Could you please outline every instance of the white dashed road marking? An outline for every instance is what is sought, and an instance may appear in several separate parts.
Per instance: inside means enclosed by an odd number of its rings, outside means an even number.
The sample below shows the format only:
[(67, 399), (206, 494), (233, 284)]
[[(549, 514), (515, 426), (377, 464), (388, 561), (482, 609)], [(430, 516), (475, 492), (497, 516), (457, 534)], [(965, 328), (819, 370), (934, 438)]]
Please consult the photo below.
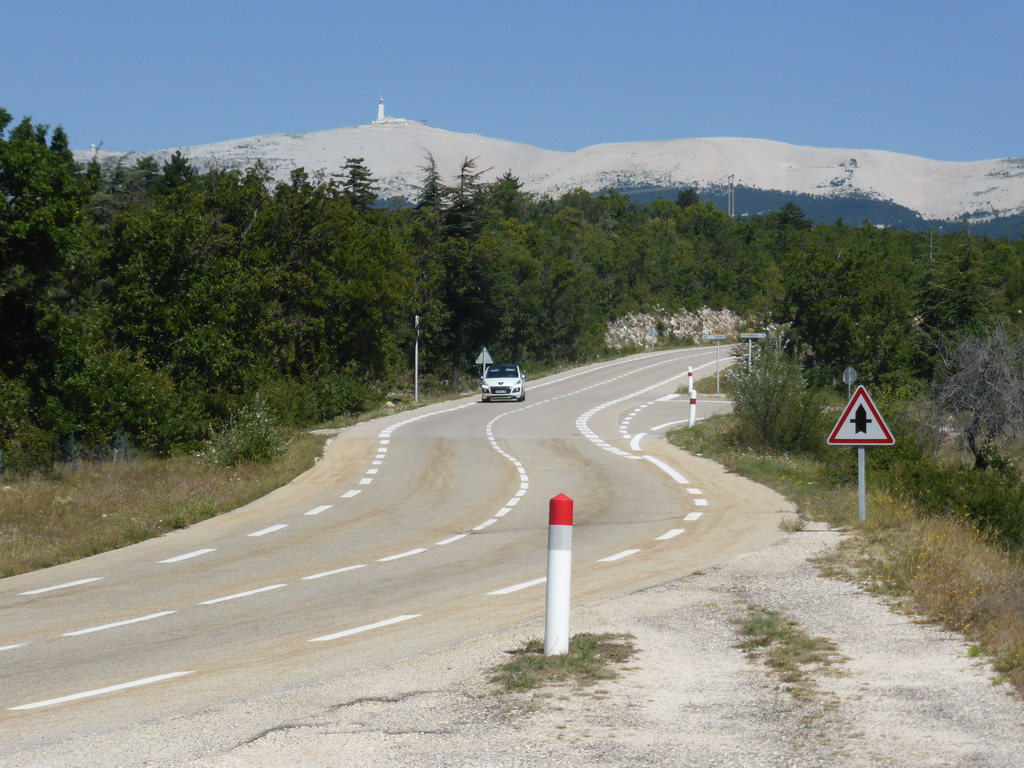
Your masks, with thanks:
[(173, 614), (176, 611), (164, 611), (145, 616), (104, 625), (65, 633), (63, 636), (68, 637), (77, 636), (105, 630), (137, 623), (157, 618)]
[(21, 595), (34, 595), (77, 586), (101, 580), (104, 577), (92, 577), (49, 587), (18, 593)]
[(160, 564), (174, 563), (189, 559), (216, 551), (216, 548), (205, 548), (163, 560), (159, 561)]
[(193, 671), (184, 671), (154, 676), (138, 680), (80, 693), (10, 708), (10, 711), (29, 710), (68, 702), (150, 684), (191, 674)]
[(320, 642), (338, 639), (367, 631), (392, 625), (419, 617), (421, 615), (417, 614), (415, 615), (405, 615), (363, 626), (311, 639), (310, 642)]

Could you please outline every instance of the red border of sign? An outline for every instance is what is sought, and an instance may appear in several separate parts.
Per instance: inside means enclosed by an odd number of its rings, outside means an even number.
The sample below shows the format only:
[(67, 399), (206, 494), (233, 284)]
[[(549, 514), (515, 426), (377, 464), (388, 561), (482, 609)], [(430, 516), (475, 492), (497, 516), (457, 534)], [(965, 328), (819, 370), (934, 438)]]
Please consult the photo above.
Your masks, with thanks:
[[(864, 446), (886, 446), (895, 444), (894, 437), (878, 411), (863, 385), (860, 385), (856, 390), (844, 411), (838, 420), (827, 441), (829, 445)], [(881, 428), (885, 437), (872, 439), (856, 438), (837, 438), (838, 434), (856, 405), (863, 400), (873, 416), (877, 425)]]

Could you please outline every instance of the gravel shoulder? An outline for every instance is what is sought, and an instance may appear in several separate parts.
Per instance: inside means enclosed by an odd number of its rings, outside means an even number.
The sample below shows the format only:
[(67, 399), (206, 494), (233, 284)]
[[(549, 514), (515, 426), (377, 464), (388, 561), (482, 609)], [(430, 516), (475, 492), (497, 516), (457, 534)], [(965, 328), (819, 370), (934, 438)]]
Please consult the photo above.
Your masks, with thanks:
[[(572, 632), (629, 632), (639, 651), (618, 678), (589, 689), (554, 687), (517, 695), (498, 694), (487, 680), (489, 669), (507, 659), (506, 652), (543, 635), (543, 622), (534, 622), (357, 675), (91, 740), (15, 756), (18, 766), (127, 766), (215, 768), (405, 766), (581, 767), (586, 766), (830, 766), (976, 766), (1016, 768), (1024, 764), (1024, 705), (1006, 686), (993, 684), (993, 673), (982, 660), (970, 658), (964, 639), (895, 611), (853, 584), (820, 576), (812, 561), (834, 549), (844, 535), (819, 526), (801, 532), (781, 535), (774, 545), (710, 569), (626, 597), (572, 608)], [(815, 674), (812, 692), (796, 697), (761, 664), (737, 648), (736, 620), (749, 604), (782, 612), (809, 634), (833, 640), (843, 660)]]

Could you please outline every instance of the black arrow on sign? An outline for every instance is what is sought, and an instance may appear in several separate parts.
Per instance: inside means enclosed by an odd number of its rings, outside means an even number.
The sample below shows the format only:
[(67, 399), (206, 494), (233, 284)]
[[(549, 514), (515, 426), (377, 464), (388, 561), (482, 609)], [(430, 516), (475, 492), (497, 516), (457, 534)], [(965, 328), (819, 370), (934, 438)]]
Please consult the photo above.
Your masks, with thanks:
[(867, 410), (863, 404), (859, 404), (855, 413), (855, 417), (851, 420), (855, 426), (855, 434), (860, 433), (867, 433), (867, 425), (873, 421), (868, 418)]

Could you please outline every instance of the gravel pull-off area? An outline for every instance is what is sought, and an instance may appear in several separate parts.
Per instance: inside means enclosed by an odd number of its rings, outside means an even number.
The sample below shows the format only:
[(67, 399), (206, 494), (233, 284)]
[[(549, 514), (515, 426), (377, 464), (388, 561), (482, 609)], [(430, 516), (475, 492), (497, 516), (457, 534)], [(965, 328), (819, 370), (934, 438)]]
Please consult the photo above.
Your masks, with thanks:
[[(649, 766), (707, 767), (856, 766), (978, 766), (1009, 768), (1024, 766), (1024, 706), (1006, 686), (993, 684), (993, 674), (983, 661), (970, 658), (964, 639), (896, 612), (850, 583), (821, 577), (811, 561), (838, 545), (841, 533), (813, 529), (783, 536), (775, 545), (712, 569), (625, 598), (572, 608), (572, 632), (633, 633), (638, 651), (617, 678), (584, 690), (558, 686), (524, 694), (500, 694), (487, 682), (488, 670), (530, 639), (544, 636), (540, 621), (352, 677), (106, 738), (27, 755), (19, 765), (126, 765), (212, 768), (386, 766), (602, 767)], [(797, 697), (764, 666), (738, 648), (737, 620), (749, 605), (780, 611), (810, 635), (828, 638), (837, 646), (838, 662), (814, 673), (812, 689)]]

